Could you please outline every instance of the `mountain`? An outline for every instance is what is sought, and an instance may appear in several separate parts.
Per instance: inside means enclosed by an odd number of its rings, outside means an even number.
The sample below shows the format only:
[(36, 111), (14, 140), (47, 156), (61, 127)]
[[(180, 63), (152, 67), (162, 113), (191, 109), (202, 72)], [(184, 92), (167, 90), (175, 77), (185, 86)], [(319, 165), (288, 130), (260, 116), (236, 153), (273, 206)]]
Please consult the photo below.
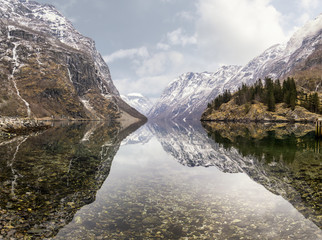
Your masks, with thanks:
[(124, 96), (125, 95), (121, 95), (122, 99), (132, 107), (136, 109), (141, 113), (145, 115), (149, 112), (152, 107), (153, 104), (152, 103), (149, 99), (143, 96), (142, 94), (138, 93), (131, 93)]
[(223, 91), (222, 88), (227, 81), (239, 71), (241, 67), (237, 66), (223, 66), (213, 73), (208, 72), (198, 73), (194, 73), (190, 72), (182, 75), (170, 83), (161, 96), (159, 101), (155, 104), (149, 113), (148, 116), (153, 119), (157, 118), (168, 119), (181, 119), (185, 118), (190, 119), (199, 119), (202, 112), (206, 107), (208, 102), (212, 100), (218, 93)]
[(133, 122), (146, 118), (122, 100), (112, 81), (108, 67), (95, 47), (93, 40), (80, 34), (73, 26), (71, 22), (59, 13), (53, 6), (25, 0), (0, 0), (0, 112), (1, 116), (16, 116), (41, 119), (45, 118), (64, 119), (119, 119)]
[(248, 85), (255, 83), (259, 78), (263, 79), (266, 77), (285, 79), (287, 77), (295, 77), (298, 86), (310, 91), (314, 90), (322, 92), (322, 77), (321, 73), (322, 65), (322, 14), (315, 19), (310, 21), (297, 31), (286, 44), (278, 44), (271, 47), (242, 67), (234, 66), (221, 67), (216, 73), (187, 73), (182, 75), (169, 84), (157, 102), (148, 115), (152, 118), (182, 119), (199, 117), (207, 104), (225, 90), (235, 91), (244, 83)]
[[(313, 61), (312, 65), (316, 68), (319, 68), (319, 78), (314, 81), (312, 85), (316, 86), (321, 84), (322, 79), (321, 75), (322, 59), (321, 54), (317, 54), (322, 51), (322, 13), (317, 18), (307, 23), (301, 28), (293, 34), (289, 41), (285, 44), (280, 44), (273, 46), (265, 51), (260, 55), (252, 60), (245, 66), (241, 70), (238, 74), (231, 79), (224, 87), (226, 89), (236, 90), (242, 83), (251, 84), (260, 78), (270, 77), (274, 79), (283, 79), (289, 76), (296, 76), (297, 71), (308, 66), (307, 60), (314, 58), (315, 54), (319, 56), (319, 61)], [(307, 79), (311, 77), (308, 74)], [(322, 91), (322, 88), (318, 89)]]

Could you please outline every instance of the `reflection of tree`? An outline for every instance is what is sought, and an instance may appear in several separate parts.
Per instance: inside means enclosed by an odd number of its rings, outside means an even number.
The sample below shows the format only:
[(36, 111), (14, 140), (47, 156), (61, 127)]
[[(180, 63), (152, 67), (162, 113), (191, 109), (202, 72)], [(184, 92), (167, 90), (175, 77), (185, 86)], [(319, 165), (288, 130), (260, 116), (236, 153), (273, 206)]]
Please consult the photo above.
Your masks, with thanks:
[[(204, 125), (208, 132), (208, 136), (214, 140), (217, 143), (221, 144), (224, 148), (229, 149), (233, 147), (237, 149), (240, 154), (244, 157), (249, 156), (255, 157), (260, 160), (264, 160), (268, 163), (281, 160), (289, 163), (293, 162), (295, 157), (296, 152), (310, 149), (313, 150), (320, 144), (314, 137), (314, 132), (305, 133), (303, 136), (296, 136), (293, 132), (286, 135), (281, 134), (279, 131), (283, 131), (286, 129), (269, 129), (266, 131), (262, 129), (259, 134), (255, 134), (248, 129), (246, 124), (242, 125), (238, 124), (239, 132), (233, 131), (234, 127), (232, 128), (230, 123), (225, 130), (224, 125), (220, 125), (220, 128), (213, 128), (209, 125), (205, 124)], [(261, 125), (257, 126), (261, 128)], [(260, 136), (257, 138), (254, 136)]]
[(228, 123), (229, 124), (217, 123), (204, 123), (204, 128), (208, 131), (208, 136), (228, 150), (236, 149), (243, 157), (237, 163), (243, 171), (255, 181), (259, 183), (272, 192), (282, 196), (287, 200), (306, 217), (313, 221), (317, 226), (322, 227), (322, 223), (320, 219), (322, 214), (321, 201), (321, 193), (322, 185), (321, 178), (322, 166), (321, 141), (316, 140), (314, 134), (314, 126), (306, 125), (294, 125), (290, 126), (276, 125), (263, 125)]
[[(0, 175), (0, 221), (6, 231), (0, 233), (6, 238), (8, 233), (14, 238), (28, 238), (37, 236), (38, 238), (51, 237), (57, 233), (59, 229), (71, 221), (77, 210), (86, 204), (93, 202), (97, 192), (109, 174), (112, 161), (119, 148), (121, 142), (135, 127), (121, 131), (118, 125), (96, 122), (67, 125), (50, 129), (40, 134), (32, 135), (3, 144), (0, 143), (1, 164)], [(11, 194), (13, 186), (15, 195)], [(16, 231), (10, 232), (13, 227)]]

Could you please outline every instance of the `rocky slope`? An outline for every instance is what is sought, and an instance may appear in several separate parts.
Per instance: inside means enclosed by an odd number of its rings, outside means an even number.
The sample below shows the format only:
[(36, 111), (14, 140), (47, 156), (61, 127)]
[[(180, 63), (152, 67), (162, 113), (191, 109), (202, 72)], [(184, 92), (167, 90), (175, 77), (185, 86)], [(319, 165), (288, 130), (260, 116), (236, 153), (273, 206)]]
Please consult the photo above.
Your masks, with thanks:
[(276, 105), (276, 110), (273, 112), (267, 111), (267, 107), (263, 103), (257, 102), (254, 104), (245, 104), (240, 106), (236, 104), (234, 99), (233, 99), (227, 103), (221, 105), (219, 109), (215, 110), (211, 108), (207, 108), (206, 111), (202, 114), (201, 119), (203, 121), (234, 121), (241, 122), (258, 121), (265, 122), (263, 121), (284, 122), (314, 122), (316, 119), (321, 117), (321, 115), (310, 112), (304, 108), (300, 106), (296, 106), (294, 110), (286, 106), (286, 104), (282, 103)]
[(208, 102), (212, 100), (217, 94), (222, 92), (224, 84), (241, 69), (239, 66), (225, 66), (212, 73), (208, 72), (198, 73), (187, 73), (182, 75), (169, 84), (161, 96), (159, 101), (156, 103), (148, 114), (149, 118), (156, 119), (156, 118), (161, 119), (198, 119), (203, 111), (206, 107)]
[(153, 104), (152, 103), (149, 99), (143, 96), (142, 94), (138, 93), (131, 93), (126, 95), (121, 95), (122, 99), (132, 107), (136, 109), (141, 113), (145, 115), (147, 115), (150, 110), (151, 109)]
[(60, 14), (53, 6), (39, 4), (33, 1), (15, 0), (0, 0), (0, 110), (0, 114), (4, 116), (17, 116), (29, 118), (70, 119), (114, 119), (118, 118), (136, 121), (145, 117), (129, 106), (120, 98), (119, 94), (112, 81), (108, 67), (95, 47), (94, 41), (80, 34), (65, 17)]
[(170, 83), (161, 96), (159, 100), (152, 109), (149, 114), (152, 118), (173, 118), (177, 119), (192, 118), (196, 115), (200, 116), (206, 105), (209, 102), (225, 90), (236, 91), (244, 82), (248, 85), (252, 84), (260, 78), (263, 79), (268, 76), (274, 79), (278, 78), (283, 79), (289, 76), (294, 76), (298, 86), (310, 91), (322, 91), (322, 77), (321, 73), (322, 65), (322, 14), (315, 19), (309, 22), (295, 33), (286, 44), (279, 44), (271, 47), (242, 67), (232, 66), (226, 67), (222, 67), (215, 73), (204, 73), (198, 74), (190, 73), (184, 74), (177, 79)]

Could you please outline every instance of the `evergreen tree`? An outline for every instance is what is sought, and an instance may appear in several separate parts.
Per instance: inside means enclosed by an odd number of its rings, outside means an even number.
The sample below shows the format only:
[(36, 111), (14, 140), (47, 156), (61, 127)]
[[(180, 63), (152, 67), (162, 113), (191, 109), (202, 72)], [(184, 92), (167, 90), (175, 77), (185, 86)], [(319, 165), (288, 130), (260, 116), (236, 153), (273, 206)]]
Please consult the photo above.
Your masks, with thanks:
[(275, 111), (275, 100), (274, 93), (271, 89), (268, 93), (268, 104), (267, 102), (268, 107), (268, 111)]
[(274, 84), (274, 95), (276, 103), (281, 103), (283, 100), (283, 93), (282, 88), (280, 82), (280, 81), (281, 80), (277, 79)]

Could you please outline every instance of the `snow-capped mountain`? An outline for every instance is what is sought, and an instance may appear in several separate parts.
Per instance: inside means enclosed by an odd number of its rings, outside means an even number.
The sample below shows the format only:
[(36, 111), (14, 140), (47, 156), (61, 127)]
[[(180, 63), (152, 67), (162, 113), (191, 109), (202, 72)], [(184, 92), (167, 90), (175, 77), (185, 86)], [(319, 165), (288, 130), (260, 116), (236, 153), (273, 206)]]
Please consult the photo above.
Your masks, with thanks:
[[(228, 66), (219, 68), (218, 72), (210, 73), (187, 73), (182, 75), (170, 83), (164, 91), (159, 100), (153, 107), (148, 115), (152, 118), (165, 119), (172, 119), (199, 118), (202, 112), (206, 107), (207, 103), (214, 99), (217, 95), (223, 93), (224, 90), (236, 91), (242, 83), (251, 84), (260, 78), (263, 79), (268, 76), (274, 79), (278, 78), (283, 79), (289, 76), (293, 76), (297, 77), (297, 72), (302, 71), (305, 79), (298, 86), (306, 87), (307, 76), (311, 75), (310, 71), (315, 73), (313, 74), (311, 86), (322, 86), (321, 72), (322, 50), (322, 14), (314, 20), (310, 21), (304, 26), (296, 32), (286, 44), (279, 44), (271, 47), (258, 56), (253, 59), (243, 67), (235, 66)], [(317, 91), (322, 89), (318, 87)]]
[(139, 111), (141, 113), (145, 115), (149, 112), (153, 105), (151, 101), (147, 98), (142, 95), (143, 94), (137, 93), (131, 93), (126, 95), (121, 95), (121, 98), (132, 107)]
[(155, 104), (149, 113), (148, 116), (152, 118), (177, 119), (199, 119), (202, 112), (206, 107), (208, 102), (212, 100), (218, 93), (223, 91), (223, 86), (242, 68), (239, 66), (223, 66), (213, 73), (208, 72), (198, 73), (194, 73), (190, 72), (182, 75), (170, 83), (161, 96), (159, 101)]
[(229, 81), (224, 87), (226, 89), (231, 89), (236, 90), (242, 83), (251, 84), (260, 78), (264, 78), (268, 76), (274, 79), (280, 78), (282, 79), (293, 73), (294, 69), (299, 66), (312, 54), (321, 47), (322, 41), (322, 13), (314, 20), (310, 21), (297, 31), (293, 35), (287, 44), (279, 44), (272, 47), (263, 52), (262, 54), (250, 61), (247, 65), (242, 68), (240, 72)]
[(94, 41), (82, 35), (73, 27), (72, 23), (63, 16), (51, 5), (38, 3), (34, 1), (20, 0), (0, 0), (0, 42), (1, 56), (0, 67), (2, 76), (1, 87), (2, 85), (0, 111), (1, 115), (43, 118), (48, 117), (60, 118), (64, 117), (73, 118), (107, 119), (123, 117), (145, 118), (129, 106), (121, 99), (117, 90), (112, 81), (108, 67), (95, 47)]

